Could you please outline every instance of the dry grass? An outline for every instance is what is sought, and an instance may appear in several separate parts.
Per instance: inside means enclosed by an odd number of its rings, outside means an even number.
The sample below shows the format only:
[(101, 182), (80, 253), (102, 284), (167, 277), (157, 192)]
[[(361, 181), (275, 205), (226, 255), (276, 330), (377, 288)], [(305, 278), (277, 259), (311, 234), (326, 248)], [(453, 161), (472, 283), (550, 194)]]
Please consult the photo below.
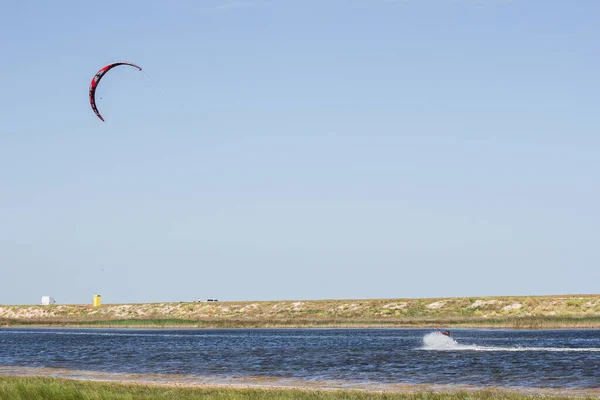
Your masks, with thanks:
[(90, 305), (12, 306), (0, 306), (0, 325), (109, 326), (234, 327), (428, 327), (435, 325), (458, 327), (557, 328), (600, 328), (600, 295), (567, 295), (560, 296), (441, 298), (415, 299), (329, 300), (200, 303), (196, 302), (124, 304), (107, 304), (97, 308)]

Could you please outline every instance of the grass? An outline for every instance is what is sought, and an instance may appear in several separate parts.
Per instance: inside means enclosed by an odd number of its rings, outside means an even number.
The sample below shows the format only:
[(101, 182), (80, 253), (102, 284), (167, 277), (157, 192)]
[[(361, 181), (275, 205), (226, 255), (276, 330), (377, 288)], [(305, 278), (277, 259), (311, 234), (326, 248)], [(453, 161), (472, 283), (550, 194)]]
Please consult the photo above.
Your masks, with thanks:
[(521, 329), (575, 329), (600, 328), (600, 316), (592, 316), (559, 317), (551, 316), (523, 316), (488, 318), (484, 319), (471, 316), (459, 316), (444, 318), (426, 318), (410, 317), (392, 320), (362, 319), (302, 319), (298, 318), (254, 320), (250, 319), (230, 319), (196, 320), (172, 318), (136, 319), (103, 319), (99, 320), (83, 319), (30, 319), (26, 320), (8, 319), (0, 319), (0, 326), (43, 327), (63, 327), (98, 328), (102, 327), (123, 328), (267, 328), (393, 328), (411, 328), (442, 326), (450, 328), (498, 328)]
[(600, 295), (565, 295), (554, 296), (486, 297), (452, 298), (339, 300), (232, 302), (197, 302), (118, 304), (105, 304), (99, 307), (88, 305), (58, 305), (0, 306), (0, 326), (62, 326), (85, 327), (191, 327), (200, 328), (341, 327), (431, 327), (437, 325), (450, 327), (539, 329), (548, 328), (600, 328)]
[[(220, 400), (254, 399), (271, 400), (301, 400), (308, 399), (331, 400), (343, 399), (348, 400), (466, 400), (514, 400), (537, 399), (573, 399), (582, 397), (556, 396), (524, 394), (494, 390), (439, 392), (417, 392), (411, 393), (373, 392), (354, 390), (285, 389), (269, 388), (193, 387), (169, 387), (150, 385), (81, 381), (59, 378), (37, 377), (10, 377), (0, 376), (0, 400), (144, 400), (156, 399), (167, 400), (189, 400), (193, 399)], [(585, 398), (598, 398), (590, 396)]]

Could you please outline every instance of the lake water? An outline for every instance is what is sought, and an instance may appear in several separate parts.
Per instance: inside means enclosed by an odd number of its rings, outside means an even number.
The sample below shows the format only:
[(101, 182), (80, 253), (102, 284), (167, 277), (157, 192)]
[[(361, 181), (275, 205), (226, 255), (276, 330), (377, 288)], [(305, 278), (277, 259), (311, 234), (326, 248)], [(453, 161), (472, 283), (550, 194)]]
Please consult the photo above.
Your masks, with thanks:
[(600, 388), (600, 330), (452, 330), (452, 339), (427, 329), (217, 329), (188, 330), (96, 329), (9, 329), (0, 329), (0, 372), (7, 374), (26, 367), (28, 371), (51, 369), (58, 371), (85, 371), (94, 374), (150, 374), (163, 377), (175, 376), (189, 380), (224, 382), (248, 379), (262, 379), (271, 382), (343, 382), (346, 387), (370, 385), (455, 385), (562, 388), (583, 389)]

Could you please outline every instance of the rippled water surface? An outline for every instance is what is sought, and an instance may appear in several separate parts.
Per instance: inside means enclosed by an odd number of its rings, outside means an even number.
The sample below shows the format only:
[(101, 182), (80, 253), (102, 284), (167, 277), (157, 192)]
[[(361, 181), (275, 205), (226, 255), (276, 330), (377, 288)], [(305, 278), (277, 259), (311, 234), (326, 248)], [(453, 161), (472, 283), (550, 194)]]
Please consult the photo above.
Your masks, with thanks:
[(263, 377), (309, 381), (343, 380), (350, 382), (372, 384), (443, 384), (489, 386), (518, 386), (568, 388), (600, 388), (600, 330), (517, 331), (511, 330), (454, 330), (451, 338), (423, 329), (347, 329), (158, 330), (108, 329), (0, 329), (0, 367), (41, 367), (116, 373), (192, 375), (221, 378), (236, 377)]

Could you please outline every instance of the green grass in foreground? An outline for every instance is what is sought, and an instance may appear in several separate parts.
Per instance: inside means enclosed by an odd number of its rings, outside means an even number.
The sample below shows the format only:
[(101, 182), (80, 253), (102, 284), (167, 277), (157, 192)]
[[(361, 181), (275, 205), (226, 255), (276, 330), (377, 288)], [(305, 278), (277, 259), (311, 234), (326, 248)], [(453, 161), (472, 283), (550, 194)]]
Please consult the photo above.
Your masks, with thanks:
[(497, 391), (483, 391), (444, 393), (423, 392), (411, 393), (382, 393), (359, 391), (329, 390), (234, 388), (215, 387), (195, 388), (144, 386), (145, 385), (81, 381), (65, 379), (40, 377), (12, 377), (0, 376), (0, 400), (134, 400), (147, 400), (151, 399), (172, 400), (204, 399), (209, 400), (235, 400), (239, 399), (290, 400), (316, 399), (329, 400), (343, 399), (352, 400), (383, 399), (430, 400), (500, 400), (547, 399), (575, 399), (575, 397), (557, 396), (527, 395)]

